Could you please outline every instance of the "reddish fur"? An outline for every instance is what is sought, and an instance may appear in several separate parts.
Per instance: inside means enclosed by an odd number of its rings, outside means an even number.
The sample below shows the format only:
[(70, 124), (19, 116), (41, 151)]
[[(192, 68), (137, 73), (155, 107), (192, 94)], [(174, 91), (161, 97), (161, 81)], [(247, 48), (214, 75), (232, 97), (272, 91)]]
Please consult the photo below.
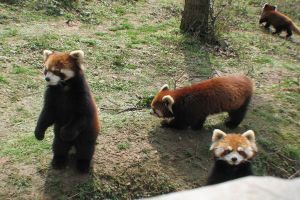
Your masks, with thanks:
[[(210, 101), (214, 103), (209, 106), (205, 106), (198, 104), (203, 112), (211, 114), (218, 112), (221, 108), (224, 111), (226, 111), (238, 108), (244, 103), (245, 99), (252, 96), (253, 89), (252, 85), (253, 85), (251, 80), (245, 76), (226, 76), (224, 77), (220, 77), (211, 79), (186, 87), (181, 88), (174, 90), (166, 90), (162, 91), (156, 95), (152, 103), (152, 106), (155, 106), (155, 103), (162, 101), (163, 96), (168, 95), (172, 96), (175, 102), (181, 98), (193, 93), (196, 94), (199, 92), (203, 93)], [(219, 95), (215, 95), (216, 90)], [(234, 102), (229, 100), (234, 99)], [(193, 107), (189, 109), (194, 109)]]
[(291, 36), (292, 34), (291, 30), (294, 30), (299, 36), (300, 34), (300, 30), (289, 17), (280, 12), (276, 10), (276, 7), (266, 4), (261, 15), (260, 21), (259, 22), (260, 24), (264, 22), (266, 22), (266, 28), (270, 28), (269, 27), (271, 24), (276, 30), (277, 31), (273, 33), (279, 33), (284, 30), (286, 30), (288, 34), (287, 33), (287, 37)]
[[(159, 108), (162, 103), (162, 98), (166, 95), (170, 95), (174, 99), (174, 103), (173, 108), (176, 108), (182, 111), (177, 112), (185, 112), (185, 115), (190, 115), (187, 117), (195, 118), (199, 117), (204, 119), (207, 115), (222, 112), (228, 112), (232, 111), (237, 110), (243, 106), (246, 102), (250, 100), (253, 92), (253, 84), (251, 80), (247, 77), (242, 75), (235, 75), (233, 76), (227, 76), (210, 79), (193, 85), (181, 88), (174, 90), (162, 90), (157, 94), (152, 102), (151, 106), (154, 110)], [(180, 101), (184, 101), (184, 107), (175, 104)], [(161, 111), (165, 114), (167, 112)], [(176, 113), (179, 115), (181, 113)]]
[(100, 132), (100, 124), (99, 115), (95, 100), (93, 97), (93, 95), (90, 91), (90, 95), (92, 96), (92, 107), (94, 111), (96, 114), (93, 119), (93, 121), (92, 125), (96, 131), (97, 135), (94, 135), (97, 137)]
[(75, 59), (68, 54), (68, 53), (59, 52), (55, 52), (51, 54), (50, 54), (46, 61), (45, 62), (45, 66), (47, 66), (47, 69), (51, 71), (66, 69), (71, 70), (75, 72), (78, 72), (79, 68), (77, 66), (78, 64)]
[[(251, 175), (253, 175), (251, 161), (255, 155), (257, 151), (252, 147), (256, 145), (251, 143), (246, 137), (239, 134), (228, 134), (219, 141), (215, 142), (213, 150), (219, 149), (220, 148), (224, 149), (224, 153), (220, 155), (215, 155), (215, 162), (207, 181), (207, 185), (216, 184), (235, 179)], [(226, 156), (226, 151), (230, 145), (232, 151), (239, 152), (240, 155), (248, 159), (243, 162), (241, 162), (237, 165), (231, 165), (225, 160), (219, 158)], [(251, 148), (253, 149), (252, 154), (253, 153), (251, 157), (247, 157), (247, 154), (238, 151), (238, 147), (247, 148)]]
[[(49, 71), (54, 71), (58, 70), (65, 69), (71, 70), (78, 73), (82, 73), (82, 70), (78, 67), (79, 63), (77, 63), (76, 59), (73, 58), (69, 53), (63, 52), (53, 52), (53, 53), (49, 55), (49, 56), (45, 62), (45, 65)], [(100, 131), (100, 122), (98, 116), (99, 115), (95, 115), (93, 122), (93, 125), (97, 131), (98, 134)], [(91, 104), (96, 114), (97, 112), (97, 107), (94, 98), (91, 99)], [(90, 94), (89, 95), (93, 96), (91, 92), (89, 91)]]
[(245, 137), (240, 134), (227, 134), (224, 138), (217, 143), (216, 147), (221, 147), (225, 148), (229, 146), (234, 150), (237, 151), (238, 149), (238, 147), (250, 147), (252, 146), (249, 140)]

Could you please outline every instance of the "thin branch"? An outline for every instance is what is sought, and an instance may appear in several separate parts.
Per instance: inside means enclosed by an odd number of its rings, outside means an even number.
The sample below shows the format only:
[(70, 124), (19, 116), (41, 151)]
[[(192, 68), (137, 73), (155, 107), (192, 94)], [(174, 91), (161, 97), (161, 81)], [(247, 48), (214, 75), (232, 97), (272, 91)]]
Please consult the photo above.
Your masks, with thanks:
[(278, 169), (283, 172), (287, 174), (287, 175), (291, 174), (289, 172), (282, 168), (270, 162), (270, 163), (274, 168)]
[(100, 110), (104, 110), (113, 111), (118, 111), (123, 109), (115, 108), (111, 108), (101, 107)]
[(300, 170), (297, 170), (295, 173), (288, 177), (288, 179), (292, 179), (296, 177), (298, 175), (300, 175)]
[(130, 107), (132, 108), (127, 108), (116, 113), (118, 114), (126, 112), (135, 111), (146, 109), (148, 108), (142, 107)]
[(185, 74), (185, 72), (182, 72), (180, 76), (178, 77), (180, 78), (175, 79), (174, 82), (174, 89), (178, 88), (177, 87), (177, 83), (180, 81), (181, 81), (182, 78)]
[(289, 161), (292, 162), (296, 162), (296, 160), (291, 159), (284, 155), (278, 152), (277, 151), (277, 155), (278, 155), (283, 158), (284, 158)]

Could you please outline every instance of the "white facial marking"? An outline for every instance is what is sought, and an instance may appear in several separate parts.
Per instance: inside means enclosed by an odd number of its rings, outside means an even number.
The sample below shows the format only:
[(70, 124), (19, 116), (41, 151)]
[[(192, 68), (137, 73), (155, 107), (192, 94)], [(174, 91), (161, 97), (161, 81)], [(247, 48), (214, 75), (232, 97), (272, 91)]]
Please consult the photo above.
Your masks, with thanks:
[(47, 72), (46, 76), (45, 74), (45, 79), (49, 79), (49, 81), (47, 81), (47, 84), (50, 85), (57, 85), (61, 79), (60, 77), (56, 75), (51, 72)]
[(73, 77), (74, 77), (75, 74), (74, 71), (67, 69), (61, 69), (61, 71), (60, 72), (64, 74), (66, 76), (64, 80), (67, 80)]
[(153, 110), (154, 109), (150, 109), (150, 114), (153, 115), (155, 114)]
[(246, 152), (247, 158), (251, 158), (254, 154), (253, 149), (249, 147), (247, 148), (245, 148), (244, 150), (245, 154)]
[(161, 111), (157, 110), (155, 110), (156, 115), (159, 117), (163, 117), (163, 115)]
[(216, 157), (220, 157), (223, 152), (224, 152), (224, 148), (218, 147), (220, 148), (216, 148), (214, 151), (214, 153)]
[(241, 163), (244, 159), (238, 152), (234, 151), (226, 155), (222, 158), (224, 160), (230, 164), (233, 165), (237, 165)]
[(163, 97), (162, 100), (162, 101), (167, 102), (168, 107), (169, 111), (173, 114), (173, 111), (172, 106), (174, 103), (174, 99), (171, 97), (173, 96), (167, 95)]
[(243, 148), (242, 147), (238, 147), (237, 151), (238, 150), (239, 151), (243, 151)]

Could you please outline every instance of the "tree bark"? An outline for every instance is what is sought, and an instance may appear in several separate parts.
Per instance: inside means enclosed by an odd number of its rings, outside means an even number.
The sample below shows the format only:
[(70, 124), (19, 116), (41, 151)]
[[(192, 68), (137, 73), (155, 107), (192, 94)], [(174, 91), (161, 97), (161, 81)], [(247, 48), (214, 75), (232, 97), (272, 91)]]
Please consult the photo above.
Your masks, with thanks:
[(210, 5), (210, 0), (185, 0), (185, 4), (181, 22), (180, 29), (184, 32), (193, 33), (191, 34), (196, 35), (201, 37), (205, 37), (206, 36), (208, 32)]

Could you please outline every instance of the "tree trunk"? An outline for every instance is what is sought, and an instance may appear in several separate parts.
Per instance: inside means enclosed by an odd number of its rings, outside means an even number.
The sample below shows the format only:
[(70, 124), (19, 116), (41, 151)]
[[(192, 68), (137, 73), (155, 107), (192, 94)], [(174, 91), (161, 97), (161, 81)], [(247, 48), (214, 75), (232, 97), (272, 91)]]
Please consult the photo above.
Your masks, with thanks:
[(208, 32), (208, 23), (210, 8), (210, 0), (185, 0), (185, 4), (181, 22), (180, 29), (184, 32), (192, 33), (194, 35), (202, 37), (206, 37), (206, 36)]

